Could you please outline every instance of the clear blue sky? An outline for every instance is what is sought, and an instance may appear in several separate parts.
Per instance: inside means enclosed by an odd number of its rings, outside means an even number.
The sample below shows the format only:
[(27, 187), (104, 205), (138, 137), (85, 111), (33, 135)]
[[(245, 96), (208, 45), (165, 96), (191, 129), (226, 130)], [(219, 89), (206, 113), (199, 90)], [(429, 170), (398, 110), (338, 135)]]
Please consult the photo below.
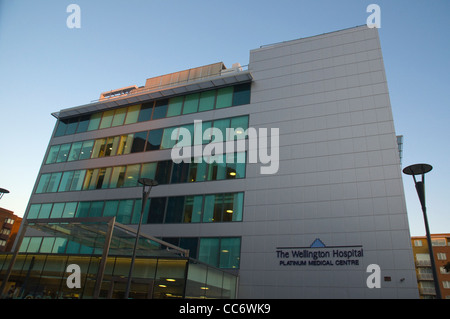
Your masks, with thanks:
[[(228, 66), (236, 62), (247, 65), (250, 51), (262, 45), (316, 35), (364, 24), (369, 15), (366, 11), (368, 4), (375, 3), (381, 7), (381, 26), (379, 30), (396, 130), (405, 137), (403, 166), (424, 162), (433, 165), (433, 171), (427, 175), (426, 184), (427, 206), (430, 225), (432, 233), (450, 232), (450, 209), (447, 201), (450, 196), (450, 151), (448, 140), (450, 136), (450, 0), (399, 0), (393, 1), (369, 0), (307, 0), (238, 0), (221, 1), (207, 0), (130, 0), (126, 1), (108, 0), (0, 0), (0, 125), (1, 129), (0, 150), (0, 186), (12, 191), (1, 199), (0, 207), (12, 210), (19, 216), (23, 216), (56, 120), (50, 114), (61, 109), (85, 104), (98, 98), (101, 92), (130, 85), (144, 85), (146, 78), (221, 61)], [(420, 206), (411, 177), (404, 176), (405, 193), (412, 236), (425, 234)], [(67, 7), (72, 2), (81, 7), (81, 29), (70, 29), (66, 27)]]

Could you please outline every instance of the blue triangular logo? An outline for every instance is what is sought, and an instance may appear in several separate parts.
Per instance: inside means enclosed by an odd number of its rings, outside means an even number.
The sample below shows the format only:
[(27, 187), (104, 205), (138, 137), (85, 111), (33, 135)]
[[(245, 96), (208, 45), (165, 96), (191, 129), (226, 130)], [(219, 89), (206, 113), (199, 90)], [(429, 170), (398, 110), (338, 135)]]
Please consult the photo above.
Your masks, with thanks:
[(327, 246), (318, 238), (316, 238), (312, 244), (311, 243), (310, 248), (322, 248)]

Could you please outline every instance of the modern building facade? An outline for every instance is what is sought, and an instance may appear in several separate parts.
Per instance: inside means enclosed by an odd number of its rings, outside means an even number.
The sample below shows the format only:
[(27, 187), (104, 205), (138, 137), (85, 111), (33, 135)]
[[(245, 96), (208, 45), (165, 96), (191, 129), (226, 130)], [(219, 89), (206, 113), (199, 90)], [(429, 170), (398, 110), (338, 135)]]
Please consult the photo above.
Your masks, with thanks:
[[(98, 101), (54, 113), (57, 121), (26, 212), (26, 220), (114, 217), (117, 222), (134, 228), (139, 220), (141, 189), (136, 180), (143, 177), (157, 180), (159, 185), (153, 188), (143, 219), (142, 232), (188, 251), (191, 258), (239, 276), (238, 298), (417, 298), (418, 294), (401, 174), (398, 147), (380, 45), (377, 30), (362, 26), (316, 36), (265, 46), (251, 51), (248, 67), (244, 68), (237, 64), (230, 68), (218, 63), (147, 79), (144, 86), (131, 86), (103, 93)], [(31, 233), (25, 234), (22, 252), (54, 251), (55, 244), (59, 253), (84, 254), (83, 247)], [(173, 149), (179, 154), (181, 145), (185, 161), (173, 162)], [(367, 272), (369, 265), (378, 265), (381, 273)], [(379, 288), (369, 288), (370, 274)], [(217, 140), (220, 134), (225, 142)]]
[[(430, 258), (430, 252), (426, 236), (415, 236), (411, 238), (415, 262), (420, 298), (425, 299), (436, 298), (436, 292)], [(444, 234), (431, 234), (432, 247), (441, 295), (442, 299), (450, 299), (450, 236), (449, 232)]]

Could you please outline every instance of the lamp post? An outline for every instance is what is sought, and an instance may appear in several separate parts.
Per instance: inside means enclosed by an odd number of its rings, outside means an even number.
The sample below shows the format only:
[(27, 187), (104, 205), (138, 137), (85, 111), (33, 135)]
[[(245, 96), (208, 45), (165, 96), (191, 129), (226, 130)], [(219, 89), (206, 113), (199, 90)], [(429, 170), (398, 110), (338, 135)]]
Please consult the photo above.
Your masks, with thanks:
[[(128, 279), (124, 299), (128, 299), (129, 295), (134, 265), (136, 254), (137, 245), (139, 240), (140, 230), (144, 213), (144, 210), (152, 187), (158, 185), (157, 181), (151, 179), (145, 178), (141, 178), (137, 181), (143, 185), (142, 198), (142, 204), (139, 222), (137, 230), (135, 242), (133, 250), (131, 263), (129, 271)], [(149, 189), (146, 191), (146, 187)]]
[(5, 189), (1, 188), (0, 189), (0, 199), (4, 196), (2, 195), (9, 193), (9, 191)]
[[(441, 300), (441, 295), (435, 263), (430, 232), (428, 222), (426, 211), (425, 198), (425, 174), (432, 170), (432, 166), (428, 164), (415, 164), (407, 167), (403, 169), (403, 173), (407, 175), (412, 175), (414, 180), (415, 186), (421, 205), (424, 219), (426, 234), (429, 250), (431, 265), (434, 281), (436, 293), (436, 297)], [(416, 175), (422, 175), (422, 180), (417, 182)]]

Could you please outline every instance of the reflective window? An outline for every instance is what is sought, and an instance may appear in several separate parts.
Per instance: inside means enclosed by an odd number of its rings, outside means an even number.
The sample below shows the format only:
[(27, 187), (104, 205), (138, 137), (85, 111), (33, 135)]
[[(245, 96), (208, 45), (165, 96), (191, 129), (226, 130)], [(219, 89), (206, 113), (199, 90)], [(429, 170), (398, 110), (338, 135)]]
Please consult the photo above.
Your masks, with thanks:
[(238, 85), (234, 87), (233, 102), (233, 106), (236, 106), (250, 103), (250, 89), (251, 83), (247, 83), (245, 84)]
[(138, 122), (148, 121), (151, 120), (152, 113), (153, 109), (153, 106), (154, 102), (150, 102), (142, 105), (141, 108), (138, 118)]
[(179, 223), (183, 222), (183, 213), (185, 197), (183, 196), (180, 196), (176, 197), (171, 197), (168, 199), (167, 210), (166, 218), (165, 219), (165, 223)]
[(69, 142), (68, 144), (64, 144), (60, 145), (60, 147), (56, 161), (56, 163), (65, 162), (66, 162), (69, 154), (69, 152), (71, 145)]
[(100, 113), (95, 113), (91, 115), (88, 127), (88, 131), (97, 130), (99, 127), (102, 116), (102, 115), (101, 111)]
[(184, 97), (182, 96), (178, 97), (176, 97), (169, 99), (169, 103), (167, 113), (167, 117), (170, 117), (180, 115), (181, 113)]
[(141, 105), (132, 105), (134, 106), (129, 106), (127, 109), (127, 113), (125, 121), (125, 124), (129, 124), (136, 123), (138, 120), (139, 113), (140, 111)]
[(199, 98), (200, 94), (198, 93), (194, 93), (196, 94), (191, 94), (186, 96), (184, 102), (183, 110), (183, 114), (187, 114), (194, 113), (198, 111)]
[(216, 96), (216, 90), (209, 90), (211, 91), (206, 91), (201, 93), (200, 96), (199, 106), (198, 110), (199, 112), (211, 110), (214, 108)]
[(102, 129), (111, 127), (111, 126), (115, 111), (113, 110), (110, 110), (103, 112), (102, 118), (100, 124), (99, 129)]
[(229, 107), (232, 105), (233, 93), (233, 87), (227, 87), (220, 89), (217, 91), (217, 95), (216, 108), (222, 108)]
[(166, 202), (167, 198), (163, 197), (159, 198), (151, 198), (150, 203), (150, 208), (147, 223), (152, 224), (162, 223), (163, 221)]
[(161, 142), (164, 129), (158, 129), (156, 130), (150, 130), (147, 138), (146, 151), (157, 150), (159, 150), (161, 146)]
[(73, 143), (68, 157), (68, 161), (74, 161), (79, 159), (83, 143), (84, 142), (77, 142)]
[(76, 133), (86, 132), (88, 129), (91, 115), (83, 115), (85, 116), (81, 116), (79, 122)]
[(116, 110), (115, 111), (114, 116), (111, 125), (111, 127), (119, 126), (123, 125), (125, 120), (127, 108), (121, 108)]
[(53, 147), (52, 145), (47, 156), (46, 164), (55, 163), (58, 155), (59, 151), (61, 145), (54, 145)]
[(156, 101), (155, 106), (153, 113), (152, 119), (154, 120), (157, 119), (165, 118), (166, 116), (168, 105), (168, 100), (158, 100), (160, 101)]
[(140, 164), (135, 164), (137, 165), (128, 165), (126, 171), (126, 173), (124, 179), (124, 187), (133, 187), (138, 185), (138, 182), (140, 170)]
[(131, 148), (131, 153), (142, 152), (144, 151), (146, 141), (147, 137), (147, 131), (145, 131), (143, 132), (135, 133), (134, 136), (133, 142)]
[(85, 159), (87, 159), (91, 157), (92, 151), (94, 144), (94, 140), (89, 140), (91, 141), (85, 141), (83, 142), (79, 158), (80, 160)]

